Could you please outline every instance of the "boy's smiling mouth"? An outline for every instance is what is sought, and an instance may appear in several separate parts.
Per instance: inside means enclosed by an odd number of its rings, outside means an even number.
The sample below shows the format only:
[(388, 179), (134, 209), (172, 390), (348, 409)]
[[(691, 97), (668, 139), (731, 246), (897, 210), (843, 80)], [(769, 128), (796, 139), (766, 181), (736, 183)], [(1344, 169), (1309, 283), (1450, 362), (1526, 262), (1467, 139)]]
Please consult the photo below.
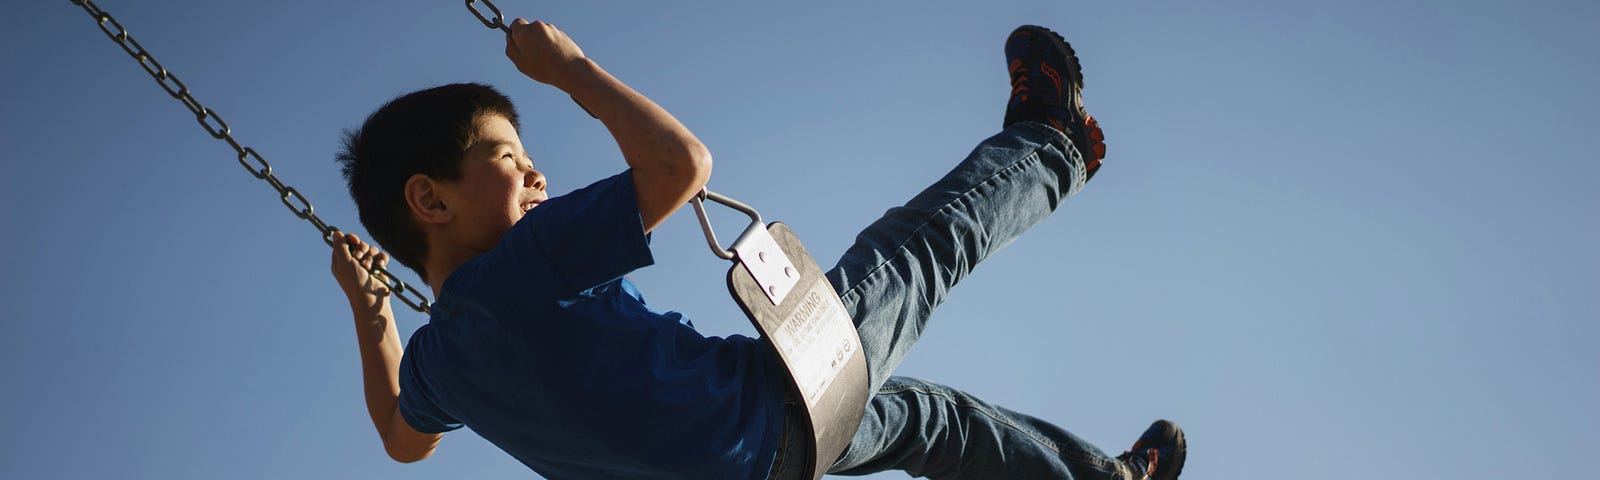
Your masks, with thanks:
[(525, 202), (520, 205), (521, 213), (525, 214), (532, 209), (542, 203), (543, 199), (538, 199)]

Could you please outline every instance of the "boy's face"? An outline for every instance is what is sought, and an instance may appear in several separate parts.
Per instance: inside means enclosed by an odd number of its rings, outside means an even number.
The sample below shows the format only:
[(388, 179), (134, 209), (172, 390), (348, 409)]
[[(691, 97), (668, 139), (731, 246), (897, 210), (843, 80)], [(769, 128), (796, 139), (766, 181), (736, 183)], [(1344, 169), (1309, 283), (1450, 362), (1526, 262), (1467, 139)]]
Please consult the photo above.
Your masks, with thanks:
[(441, 182), (441, 192), (454, 215), (453, 238), (463, 246), (484, 251), (491, 249), (499, 240), (522, 216), (547, 198), (545, 177), (534, 168), (530, 157), (525, 151), (515, 128), (503, 116), (489, 115), (477, 120), (477, 141), (470, 146), (462, 161), (462, 176), (458, 182)]

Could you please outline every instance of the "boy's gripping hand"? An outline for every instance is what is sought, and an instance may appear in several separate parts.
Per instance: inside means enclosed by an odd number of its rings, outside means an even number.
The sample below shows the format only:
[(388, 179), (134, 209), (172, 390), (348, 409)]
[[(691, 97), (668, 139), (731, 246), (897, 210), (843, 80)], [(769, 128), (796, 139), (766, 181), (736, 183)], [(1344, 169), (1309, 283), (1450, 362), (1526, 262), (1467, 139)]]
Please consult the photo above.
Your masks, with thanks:
[(506, 54), (520, 71), (536, 81), (553, 86), (570, 95), (583, 109), (603, 123), (616, 141), (632, 173), (640, 218), (645, 232), (650, 232), (702, 190), (711, 173), (711, 157), (707, 148), (683, 125), (664, 109), (611, 75), (593, 61), (563, 32), (544, 22), (529, 23), (518, 17), (508, 28)]
[(534, 80), (565, 90), (565, 75), (581, 60), (585, 59), (584, 53), (564, 32), (549, 24), (539, 21), (530, 23), (520, 17), (513, 21), (507, 34), (506, 55), (521, 72)]
[(390, 290), (383, 280), (367, 271), (372, 266), (385, 267), (388, 256), (372, 245), (362, 242), (356, 235), (335, 231), (331, 237), (333, 243), (331, 269), (333, 275), (349, 299), (355, 324), (362, 365), (364, 391), (368, 412), (390, 457), (401, 462), (414, 462), (429, 456), (441, 440), (442, 435), (417, 432), (407, 424), (398, 409), (399, 382), (397, 373), (404, 353), (394, 323), (389, 298)]
[(386, 299), (390, 292), (387, 284), (367, 270), (374, 265), (381, 267), (387, 266), (388, 256), (375, 247), (360, 240), (356, 235), (337, 231), (331, 236), (334, 242), (331, 263), (331, 271), (342, 290), (353, 304), (369, 304), (376, 300)]

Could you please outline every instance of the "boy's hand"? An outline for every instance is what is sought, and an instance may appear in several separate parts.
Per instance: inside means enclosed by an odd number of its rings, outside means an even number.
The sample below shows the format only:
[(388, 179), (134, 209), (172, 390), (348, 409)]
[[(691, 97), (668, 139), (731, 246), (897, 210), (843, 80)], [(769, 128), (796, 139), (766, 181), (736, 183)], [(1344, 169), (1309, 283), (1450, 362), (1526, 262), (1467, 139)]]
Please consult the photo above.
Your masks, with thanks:
[(356, 235), (337, 231), (332, 235), (333, 243), (331, 270), (340, 287), (353, 303), (360, 300), (364, 303), (371, 297), (387, 297), (391, 291), (385, 283), (368, 272), (368, 268), (375, 264), (380, 267), (387, 266), (388, 256), (372, 245), (362, 242)]
[(520, 17), (513, 21), (507, 34), (506, 55), (521, 72), (536, 81), (554, 86), (565, 91), (563, 82), (567, 70), (585, 57), (581, 49), (563, 32), (551, 25), (540, 21), (530, 23)]

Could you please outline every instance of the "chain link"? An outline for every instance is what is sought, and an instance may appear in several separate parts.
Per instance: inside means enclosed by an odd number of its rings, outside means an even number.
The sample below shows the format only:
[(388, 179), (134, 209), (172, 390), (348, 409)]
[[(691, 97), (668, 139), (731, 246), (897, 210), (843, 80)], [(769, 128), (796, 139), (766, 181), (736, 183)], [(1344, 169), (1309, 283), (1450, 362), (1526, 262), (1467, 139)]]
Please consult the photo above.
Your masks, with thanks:
[(490, 0), (480, 0), (493, 14), (492, 20), (485, 16), (479, 9), (474, 6), (479, 0), (465, 0), (466, 7), (488, 28), (493, 29), (499, 29), (509, 34), (509, 28), (501, 11)]
[[(214, 138), (225, 141), (237, 153), (240, 164), (255, 178), (265, 180), (279, 195), (281, 201), (296, 217), (307, 220), (318, 231), (324, 242), (330, 246), (334, 244), (332, 234), (339, 229), (326, 223), (315, 215), (312, 203), (292, 187), (287, 186), (273, 174), (271, 165), (252, 148), (245, 147), (232, 137), (230, 127), (215, 111), (205, 107), (193, 97), (186, 85), (142, 47), (113, 16), (101, 9), (91, 0), (70, 0), (96, 20), (100, 29), (134, 59), (172, 97), (178, 100), (195, 116), (198, 123)], [(382, 267), (374, 264), (367, 271), (384, 283), (402, 302), (419, 312), (426, 314), (430, 311), (429, 301), (422, 293)], [(493, 23), (472, 7), (474, 0), (467, 0), (467, 6), (490, 28), (508, 30), (498, 9), (487, 0), (483, 1), (495, 15)]]

